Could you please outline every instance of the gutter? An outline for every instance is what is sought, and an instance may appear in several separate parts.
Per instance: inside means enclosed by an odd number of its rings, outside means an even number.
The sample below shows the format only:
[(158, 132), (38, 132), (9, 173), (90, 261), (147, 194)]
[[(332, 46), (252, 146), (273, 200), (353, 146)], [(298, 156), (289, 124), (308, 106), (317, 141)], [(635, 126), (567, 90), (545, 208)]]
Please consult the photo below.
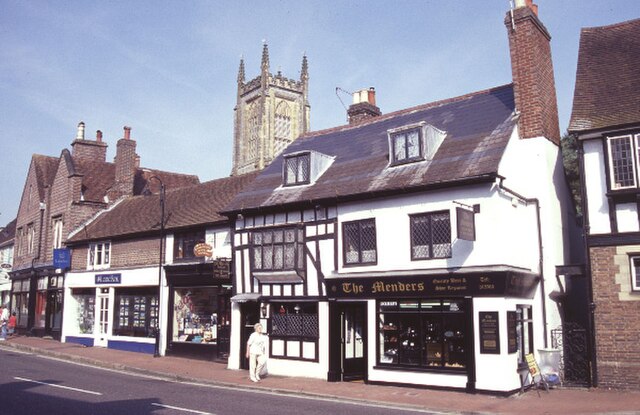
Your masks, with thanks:
[(539, 260), (539, 271), (541, 279), (541, 290), (544, 333), (544, 348), (548, 348), (548, 339), (546, 301), (546, 296), (544, 272), (543, 245), (542, 238), (540, 203), (538, 198), (528, 198), (503, 185), (505, 177), (499, 175), (498, 187), (502, 190), (525, 202), (525, 206), (531, 203), (535, 205), (536, 209), (537, 233), (538, 238)]

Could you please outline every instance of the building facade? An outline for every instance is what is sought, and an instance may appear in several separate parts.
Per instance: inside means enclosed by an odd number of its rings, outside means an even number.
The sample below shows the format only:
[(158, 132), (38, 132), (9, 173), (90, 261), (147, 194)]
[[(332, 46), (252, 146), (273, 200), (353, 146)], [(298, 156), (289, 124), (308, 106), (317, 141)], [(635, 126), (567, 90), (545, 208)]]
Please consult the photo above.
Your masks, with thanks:
[(307, 56), (303, 57), (300, 79), (296, 80), (284, 77), (279, 70), (274, 76), (270, 71), (268, 44), (264, 43), (263, 49), (260, 76), (246, 82), (244, 60), (241, 59), (238, 75), (237, 102), (234, 112), (234, 138), (232, 176), (262, 170), (296, 138), (309, 130), (310, 110), (308, 99), (309, 78)]
[[(234, 289), (229, 368), (245, 368), (244, 348), (254, 323), (262, 321), (269, 335), (269, 373), (313, 377), (334, 381), (360, 379), (367, 381), (498, 392), (516, 391), (526, 379), (525, 355), (550, 347), (551, 329), (561, 326), (560, 309), (549, 294), (561, 292), (562, 277), (556, 278), (555, 267), (567, 263), (564, 241), (570, 202), (558, 146), (559, 132), (548, 34), (531, 3), (525, 1), (505, 17), (512, 57), (513, 83), (380, 116), (371, 90), (359, 92), (349, 113), (352, 124), (303, 135), (270, 164), (225, 210), (235, 222), (233, 238)], [(371, 111), (361, 111), (363, 94)]]
[[(16, 221), (16, 232), (13, 269), (11, 273), (12, 287), (11, 309), (18, 314), (18, 332), (27, 332), (38, 335), (50, 335), (58, 339), (61, 333), (62, 321), (64, 276), (68, 263), (56, 265), (55, 250), (64, 249), (66, 240), (71, 231), (77, 229), (99, 212), (121, 199), (140, 193), (145, 187), (149, 178), (155, 175), (162, 178), (170, 189), (200, 182), (195, 176), (157, 171), (139, 167), (139, 158), (135, 151), (136, 143), (130, 136), (131, 127), (124, 127), (124, 137), (118, 141), (115, 161), (111, 163), (106, 161), (107, 144), (102, 140), (102, 133), (98, 131), (94, 140), (85, 139), (85, 125), (81, 122), (78, 127), (76, 136), (71, 145), (73, 150), (63, 149), (59, 157), (33, 155), (25, 183)], [(63, 253), (64, 259), (70, 257)]]
[(640, 237), (639, 179), (640, 111), (637, 102), (640, 95), (640, 20), (636, 19), (608, 26), (582, 29), (581, 35), (573, 106), (569, 130), (578, 140), (586, 237), (587, 267), (592, 281), (588, 306), (594, 336), (595, 360), (592, 367), (595, 385), (612, 388), (640, 389), (640, 352), (636, 346), (640, 337)]
[(12, 270), (13, 262), (14, 243), (15, 233), (15, 226), (16, 222), (15, 219), (0, 229), (0, 304), (8, 306), (10, 305), (10, 300), (11, 284), (9, 272)]

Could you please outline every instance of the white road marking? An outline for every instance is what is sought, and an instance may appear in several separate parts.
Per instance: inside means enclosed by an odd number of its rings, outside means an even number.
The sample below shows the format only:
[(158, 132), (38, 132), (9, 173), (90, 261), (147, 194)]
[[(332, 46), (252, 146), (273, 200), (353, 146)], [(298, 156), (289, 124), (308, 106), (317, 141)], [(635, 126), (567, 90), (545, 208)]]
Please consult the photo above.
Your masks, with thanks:
[(35, 383), (38, 384), (45, 385), (53, 387), (58, 388), (84, 393), (96, 395), (102, 395), (102, 393), (93, 391), (76, 388), (60, 385), (51, 383), (43, 382), (26, 378), (18, 377), (14, 377), (14, 379), (22, 381)]
[(211, 413), (194, 410), (180, 407), (167, 405), (156, 403), (151, 403), (151, 405), (169, 409), (172, 409), (186, 412), (198, 414), (203, 415), (216, 415)]

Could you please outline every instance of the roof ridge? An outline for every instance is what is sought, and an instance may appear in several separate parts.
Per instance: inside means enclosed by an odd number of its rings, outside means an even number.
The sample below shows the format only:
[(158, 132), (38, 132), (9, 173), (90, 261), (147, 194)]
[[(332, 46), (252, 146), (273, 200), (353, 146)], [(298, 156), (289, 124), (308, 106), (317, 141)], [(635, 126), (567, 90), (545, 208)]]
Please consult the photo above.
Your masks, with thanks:
[(471, 98), (475, 96), (487, 94), (491, 92), (513, 86), (513, 83), (509, 83), (481, 90), (454, 97), (447, 98), (394, 111), (375, 117), (369, 118), (361, 122), (354, 124), (347, 124), (316, 131), (309, 132), (300, 136), (299, 139), (302, 139), (312, 137), (338, 131), (345, 131), (350, 129), (381, 122), (400, 115), (420, 110), (428, 109), (461, 101)]
[(622, 26), (626, 26), (627, 25), (640, 23), (640, 18), (634, 18), (636, 19), (632, 19), (621, 22), (614, 23), (609, 25), (598, 26), (584, 27), (581, 30), (581, 32), (594, 32), (602, 30), (607, 30)]

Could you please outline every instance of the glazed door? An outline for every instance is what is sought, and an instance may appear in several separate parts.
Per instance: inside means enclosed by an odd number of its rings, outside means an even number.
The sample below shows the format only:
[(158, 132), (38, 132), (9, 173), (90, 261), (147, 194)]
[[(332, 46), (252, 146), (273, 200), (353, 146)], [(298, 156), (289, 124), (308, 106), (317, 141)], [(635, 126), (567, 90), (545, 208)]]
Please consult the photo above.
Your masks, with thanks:
[(241, 310), (243, 326), (242, 328), (240, 362), (240, 368), (248, 370), (249, 368), (249, 359), (245, 358), (246, 349), (246, 345), (250, 335), (254, 332), (254, 325), (260, 322), (260, 317), (259, 304), (253, 300), (245, 303), (241, 304)]
[(353, 380), (366, 379), (366, 303), (350, 303), (342, 305), (342, 371), (342, 380)]
[(96, 308), (97, 318), (96, 337), (94, 342), (95, 346), (106, 347), (108, 346), (109, 323), (109, 298), (108, 289), (106, 289), (106, 294), (104, 291), (99, 294), (97, 300)]
[(45, 328), (46, 334), (50, 335), (57, 334), (58, 336), (61, 329), (62, 317), (62, 304), (63, 294), (62, 290), (54, 290), (48, 292), (47, 295), (46, 324)]

